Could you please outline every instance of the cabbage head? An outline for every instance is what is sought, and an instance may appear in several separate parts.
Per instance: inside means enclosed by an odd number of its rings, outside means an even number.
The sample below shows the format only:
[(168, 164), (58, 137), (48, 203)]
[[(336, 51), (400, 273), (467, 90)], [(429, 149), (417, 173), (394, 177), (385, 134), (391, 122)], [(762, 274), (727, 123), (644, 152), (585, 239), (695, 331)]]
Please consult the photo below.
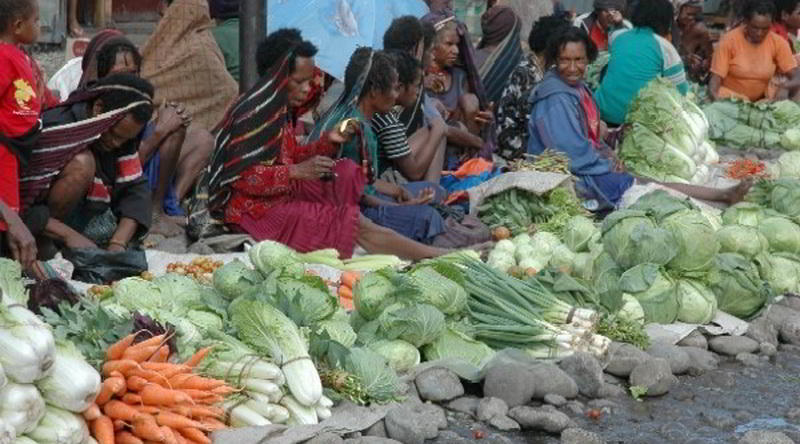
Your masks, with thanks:
[(758, 313), (765, 305), (769, 296), (769, 289), (767, 284), (763, 282), (754, 263), (740, 255), (732, 253), (720, 253), (715, 259), (714, 265), (709, 272), (707, 278), (708, 286), (716, 296), (718, 304), (718, 309), (737, 317), (744, 319), (749, 319)]
[(670, 324), (674, 322), (677, 318), (679, 308), (675, 282), (656, 264), (645, 263), (638, 265), (623, 273), (620, 279), (620, 287), (623, 292), (635, 297), (641, 305), (645, 315), (645, 322), (650, 323)]
[(362, 384), (369, 400), (379, 403), (386, 403), (396, 399), (400, 389), (400, 384), (396, 373), (385, 358), (379, 354), (367, 348), (358, 347), (350, 349), (345, 361), (344, 366), (344, 370), (358, 377)]
[(418, 348), (437, 339), (445, 329), (445, 318), (442, 312), (428, 304), (417, 304), (410, 306), (404, 306), (400, 304), (396, 304), (387, 308), (378, 318), (381, 334), (388, 339), (403, 339)]
[(224, 330), (223, 319), (219, 316), (213, 313), (207, 311), (191, 310), (186, 314), (186, 318), (196, 326), (205, 337), (210, 332), (221, 332)]
[(531, 239), (530, 243), (533, 247), (537, 257), (542, 257), (551, 255), (554, 248), (563, 243), (561, 241), (555, 234), (549, 232), (541, 231), (534, 234)]
[(764, 217), (764, 209), (757, 204), (748, 202), (740, 202), (724, 210), (722, 215), (723, 225), (743, 225), (747, 226), (758, 227), (759, 223)]
[(550, 260), (549, 265), (557, 270), (567, 274), (572, 274), (573, 269), (576, 256), (576, 254), (565, 245), (561, 244), (554, 248), (553, 253)]
[(294, 250), (279, 242), (269, 240), (265, 240), (254, 245), (249, 251), (249, 258), (256, 268), (263, 273), (267, 274), (275, 269), (282, 269), (298, 263), (299, 259), (297, 254)]
[(775, 185), (772, 190), (770, 197), (771, 207), (775, 210), (783, 214), (793, 218), (800, 217), (800, 180), (780, 180)]
[(622, 294), (619, 283), (622, 271), (610, 255), (603, 251), (594, 261), (593, 266), (593, 278), (590, 282), (594, 285), (594, 289), (597, 294), (602, 306), (607, 310), (611, 312), (616, 312), (622, 305)]
[(642, 306), (637, 299), (629, 294), (622, 294), (622, 304), (617, 315), (623, 319), (636, 322), (643, 325), (645, 321), (645, 314)]
[(657, 227), (654, 222), (641, 211), (631, 210), (621, 210), (610, 214), (603, 223), (603, 250), (608, 252), (620, 267), (626, 270), (642, 263), (651, 263), (659, 265), (665, 265), (674, 258), (678, 251), (677, 243), (671, 232)]
[(353, 346), (356, 342), (357, 336), (353, 328), (347, 321), (336, 319), (327, 319), (317, 323), (317, 327), (318, 331), (327, 333), (330, 338), (331, 339), (348, 348)]
[(647, 193), (643, 195), (632, 205), (627, 209), (643, 211), (652, 216), (655, 220), (659, 222), (674, 213), (694, 208), (688, 198), (680, 198), (675, 196), (664, 190), (659, 189)]
[(721, 253), (739, 253), (747, 258), (752, 259), (768, 249), (769, 245), (766, 238), (757, 228), (748, 226), (738, 225), (727, 225), (716, 232), (716, 237), (719, 242)]
[(509, 253), (495, 249), (489, 255), (486, 262), (488, 266), (499, 271), (506, 272), (510, 268), (516, 265), (516, 261), (514, 257), (513, 253)]
[(372, 272), (365, 275), (357, 282), (353, 291), (353, 297), (354, 307), (363, 318), (367, 320), (373, 320), (377, 318), (385, 308), (395, 302), (393, 295), (395, 288), (389, 277), (383, 273), (377, 272)]
[(429, 344), (423, 346), (422, 351), (426, 361), (430, 361), (442, 359), (457, 359), (465, 361), (481, 369), (495, 354), (494, 350), (484, 343), (476, 340), (465, 334), (457, 329), (448, 326), (442, 334), (436, 340)]
[(468, 294), (464, 288), (464, 280), (462, 272), (457, 266), (446, 262), (429, 263), (417, 267), (408, 274), (420, 290), (416, 301), (434, 306), (446, 315), (455, 315), (463, 313), (467, 307)]
[(186, 312), (191, 307), (195, 306), (199, 293), (203, 291), (203, 286), (191, 277), (174, 273), (168, 273), (156, 278), (152, 281), (155, 286), (159, 288), (162, 298), (165, 298), (175, 314), (181, 314)]
[(791, 151), (781, 155), (778, 160), (777, 163), (781, 178), (791, 178), (800, 179), (800, 151)]
[(794, 128), (790, 128), (781, 134), (780, 141), (782, 147), (787, 150), (800, 150), (800, 129)]
[(405, 341), (399, 340), (385, 340), (375, 342), (369, 345), (369, 349), (377, 353), (386, 359), (389, 365), (394, 371), (399, 373), (406, 372), (410, 370), (419, 364), (421, 359), (419, 350), (411, 344)]
[[(523, 233), (518, 235), (511, 239), (511, 240), (515, 247), (515, 249), (522, 245), (531, 243), (531, 237), (528, 233)], [(499, 246), (500, 242), (498, 242)]]
[(701, 213), (716, 231), (717, 231), (723, 227), (723, 223), (722, 219), (721, 214), (718, 210), (711, 208), (701, 207), (699, 210)]
[(250, 268), (238, 259), (234, 259), (213, 272), (213, 284), (216, 289), (230, 301), (240, 296), (248, 294), (256, 288), (258, 283), (264, 280), (263, 275), (257, 271)]
[(170, 301), (162, 294), (162, 290), (153, 282), (136, 277), (130, 277), (117, 281), (113, 286), (114, 300), (122, 306), (129, 310), (149, 311), (156, 310), (168, 309)]
[(517, 247), (510, 239), (504, 239), (499, 241), (495, 244), (494, 251), (500, 251), (508, 253), (513, 255)]
[(380, 323), (378, 319), (371, 321), (367, 322), (360, 327), (357, 331), (357, 343), (363, 345), (368, 345), (372, 343), (382, 339), (382, 333), (380, 330)]
[[(278, 307), (286, 314), (297, 323), (303, 326), (308, 326), (327, 318), (334, 314), (338, 307), (338, 301), (321, 278), (317, 276), (307, 275), (300, 277), (281, 277), (278, 281), (278, 294), (283, 296), (286, 300), (278, 302)], [(284, 302), (291, 305), (287, 307), (280, 306)]]
[(599, 229), (592, 220), (584, 216), (577, 215), (568, 220), (563, 230), (564, 243), (572, 251), (576, 253), (585, 252), (589, 251), (589, 246), (592, 241), (600, 236)]
[(795, 293), (800, 293), (800, 256), (786, 253), (775, 253), (759, 257), (757, 262), (759, 267), (760, 276), (768, 283), (770, 287), (776, 294)]
[(676, 256), (667, 264), (668, 268), (684, 272), (704, 271), (711, 267), (713, 260), (719, 249), (719, 244), (716, 237), (714, 228), (699, 211), (691, 210), (685, 210), (671, 214), (661, 222), (661, 227), (671, 232), (677, 243), (678, 250)]
[(717, 301), (715, 295), (702, 283), (696, 280), (688, 279), (680, 279), (677, 284), (678, 297), (680, 308), (678, 312), (678, 321), (693, 324), (706, 324), (712, 320), (716, 314), (717, 306)]
[(800, 254), (800, 226), (788, 219), (783, 217), (771, 217), (763, 219), (758, 227), (760, 232), (765, 236), (768, 242), (770, 251), (775, 252), (782, 252), (794, 254)]
[(595, 255), (591, 253), (584, 252), (575, 254), (572, 266), (572, 275), (591, 283), (593, 276), (593, 270)]

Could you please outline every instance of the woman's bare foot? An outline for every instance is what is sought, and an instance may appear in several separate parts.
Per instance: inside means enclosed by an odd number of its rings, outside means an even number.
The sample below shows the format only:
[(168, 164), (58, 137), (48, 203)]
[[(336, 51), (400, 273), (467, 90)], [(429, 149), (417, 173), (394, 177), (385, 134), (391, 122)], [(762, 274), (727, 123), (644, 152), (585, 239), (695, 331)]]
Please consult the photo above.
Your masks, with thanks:
[(68, 28), (68, 32), (69, 36), (73, 38), (77, 38), (84, 37), (85, 34), (84, 31), (78, 23), (77, 21), (70, 21)]
[(732, 205), (742, 201), (745, 197), (754, 183), (752, 179), (745, 179), (747, 180), (742, 180), (739, 184), (726, 190), (726, 197), (725, 201), (729, 204)]

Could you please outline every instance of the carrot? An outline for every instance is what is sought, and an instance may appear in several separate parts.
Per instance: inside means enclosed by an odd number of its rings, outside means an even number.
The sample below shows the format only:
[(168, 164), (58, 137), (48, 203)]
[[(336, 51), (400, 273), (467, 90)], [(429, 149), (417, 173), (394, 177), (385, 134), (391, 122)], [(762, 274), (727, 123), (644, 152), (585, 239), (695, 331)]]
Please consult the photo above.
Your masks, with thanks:
[(201, 399), (194, 400), (195, 403), (197, 403), (205, 405), (214, 405), (223, 402), (225, 398), (221, 395), (214, 394), (210, 394), (212, 395)]
[(191, 367), (181, 364), (172, 364), (172, 367), (164, 370), (160, 372), (164, 377), (168, 379), (176, 375), (180, 374), (191, 373)]
[(132, 370), (128, 372), (128, 376), (138, 376), (154, 384), (165, 386), (168, 386), (168, 380), (165, 376), (158, 372), (150, 370), (141, 369), (137, 370)]
[(157, 371), (162, 371), (170, 369), (176, 365), (168, 362), (162, 362), (146, 361), (140, 364), (143, 369)]
[(136, 369), (140, 369), (139, 363), (135, 361), (128, 359), (119, 359), (121, 360), (107, 361), (103, 366), (103, 376), (110, 376), (111, 372), (117, 371), (126, 376), (131, 370)]
[(121, 431), (115, 434), (115, 440), (116, 444), (143, 444), (143, 441), (131, 433), (127, 431)]
[(156, 335), (142, 341), (131, 346), (131, 348), (136, 348), (147, 347), (155, 345), (161, 346), (165, 341), (166, 337), (165, 333), (160, 335)]
[(127, 422), (131, 422), (143, 414), (138, 409), (123, 402), (118, 400), (111, 400), (103, 406), (103, 411), (105, 415), (112, 419), (118, 419)]
[(194, 443), (188, 440), (182, 435), (176, 431), (172, 431), (175, 437), (178, 444), (194, 444)]
[(207, 437), (205, 433), (199, 429), (193, 428), (182, 428), (178, 430), (180, 435), (183, 435), (186, 439), (191, 441), (195, 443), (207, 444), (211, 444), (211, 439)]
[(347, 299), (352, 300), (353, 298), (353, 290), (348, 287), (344, 286), (340, 286), (338, 292), (338, 296), (342, 299)]
[(126, 394), (122, 396), (121, 400), (125, 403), (131, 405), (137, 405), (142, 404), (141, 397), (138, 395), (134, 393), (126, 393)]
[(109, 347), (106, 352), (106, 360), (109, 361), (117, 360), (121, 358), (126, 349), (130, 347), (135, 339), (136, 335), (137, 334), (133, 333), (126, 336), (118, 341), (114, 344)]
[(83, 412), (83, 417), (88, 421), (92, 421), (96, 419), (101, 416), (102, 416), (102, 413), (99, 408), (97, 404), (92, 404), (88, 409)]
[(123, 359), (130, 359), (135, 361), (139, 363), (143, 362), (147, 360), (156, 353), (161, 346), (159, 345), (152, 345), (154, 346), (138, 347), (131, 347), (127, 349), (123, 355)]
[(177, 437), (176, 439), (175, 434), (178, 432), (173, 432), (173, 430), (169, 427), (165, 426), (161, 426), (160, 428), (165, 438), (164, 439), (164, 444), (178, 444)]
[(140, 405), (135, 405), (134, 408), (141, 413), (150, 415), (154, 415), (160, 412), (161, 408), (156, 406)]
[(158, 426), (154, 418), (149, 415), (139, 415), (133, 422), (132, 432), (141, 439), (159, 442), (164, 442), (165, 438), (163, 430)]
[(180, 391), (188, 395), (195, 400), (199, 400), (211, 397), (215, 394), (209, 391), (205, 390), (191, 389), (180, 389)]
[(168, 345), (163, 345), (159, 347), (155, 354), (150, 357), (147, 361), (161, 363), (166, 363), (170, 353)]
[(172, 405), (187, 402), (192, 403), (192, 398), (186, 393), (181, 391), (166, 389), (156, 385), (151, 384), (144, 387), (140, 394), (143, 403), (149, 405)]
[(206, 347), (202, 348), (193, 354), (184, 364), (190, 367), (193, 367), (199, 364), (209, 353), (213, 347)]
[[(225, 386), (225, 381), (211, 378), (207, 378), (196, 375), (189, 374), (187, 378), (172, 378), (169, 383), (173, 384), (173, 388), (185, 389), (212, 390)], [(177, 376), (183, 376), (182, 374)]]
[(184, 388), (182, 387), (186, 382), (186, 381), (197, 376), (191, 373), (181, 373), (174, 375), (169, 379), (169, 383), (172, 388)]
[(95, 401), (98, 406), (102, 406), (110, 400), (112, 396), (123, 389), (125, 385), (125, 380), (121, 378), (117, 377), (112, 377), (104, 380), (102, 384), (101, 389), (95, 400)]
[(237, 391), (238, 390), (230, 386), (222, 385), (211, 390), (211, 393), (218, 395), (226, 396)]
[(127, 377), (126, 384), (128, 389), (134, 392), (139, 392), (149, 383), (146, 379), (136, 375)]
[(201, 423), (178, 414), (166, 411), (162, 411), (156, 416), (156, 420), (159, 425), (169, 427), (174, 429), (187, 428), (206, 429)]
[(217, 419), (213, 418), (205, 418), (200, 422), (208, 429), (213, 431), (223, 429), (227, 427), (223, 422)]
[(224, 410), (216, 406), (194, 405), (182, 405), (180, 406), (175, 406), (170, 408), (170, 411), (193, 419), (199, 419), (207, 417), (216, 418), (220, 418), (224, 417)]
[(115, 444), (113, 422), (108, 416), (101, 416), (92, 422), (91, 425), (92, 434), (98, 443), (99, 444)]
[(362, 276), (360, 272), (354, 271), (346, 271), (341, 274), (340, 281), (343, 286), (348, 287), (351, 291)]
[(118, 419), (114, 419), (116, 420), (113, 420), (113, 427), (115, 432), (118, 432), (124, 430), (127, 425), (128, 424), (124, 421)]

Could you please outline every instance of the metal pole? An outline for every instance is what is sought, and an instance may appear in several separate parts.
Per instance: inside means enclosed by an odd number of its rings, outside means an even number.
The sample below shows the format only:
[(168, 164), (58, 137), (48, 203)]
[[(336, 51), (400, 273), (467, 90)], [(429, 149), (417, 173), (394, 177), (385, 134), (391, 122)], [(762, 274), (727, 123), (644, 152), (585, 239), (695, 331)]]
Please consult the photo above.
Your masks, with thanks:
[(240, 92), (245, 92), (257, 82), (258, 78), (256, 62), (256, 53), (259, 42), (265, 38), (266, 34), (266, 26), (267, 0), (241, 0), (239, 13), (240, 23), (239, 37), (240, 61)]

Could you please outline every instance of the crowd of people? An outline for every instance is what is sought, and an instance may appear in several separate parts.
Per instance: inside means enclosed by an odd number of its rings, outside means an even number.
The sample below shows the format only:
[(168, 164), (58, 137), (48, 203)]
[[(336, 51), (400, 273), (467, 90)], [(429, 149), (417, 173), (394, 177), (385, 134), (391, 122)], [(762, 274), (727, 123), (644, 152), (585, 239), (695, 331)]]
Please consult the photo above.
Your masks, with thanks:
[[(418, 260), (489, 240), (488, 229), (470, 218), (458, 192), (500, 173), (505, 163), (552, 148), (568, 156), (579, 196), (592, 211), (615, 209), (629, 187), (644, 180), (626, 172), (615, 151), (630, 103), (649, 81), (663, 76), (685, 95), (691, 82), (708, 87), (710, 101), (733, 97), (754, 101), (800, 97), (797, 32), (800, 27), (800, 0), (747, 0), (738, 17), (715, 45), (702, 17), (701, 0), (594, 0), (594, 10), (578, 17), (563, 11), (539, 18), (526, 36), (518, 13), (502, 1), (489, 1), (471, 29), (454, 15), (450, 0), (429, 0), (430, 14), (397, 18), (385, 32), (382, 49), (360, 47), (350, 56), (343, 80), (336, 80), (316, 67), (317, 48), (296, 29), (276, 29), (257, 47), (258, 83), (240, 96), (236, 88), (239, 72), (237, 0), (161, 0), (161, 20), (147, 43), (139, 49), (117, 30), (104, 30), (95, 35), (82, 59), (68, 61), (63, 70), (78, 74), (75, 84), (59, 83), (59, 91), (49, 91), (35, 62), (19, 48), (36, 42), (39, 25), (37, 0), (0, 0), (0, 228), (4, 233), (3, 254), (19, 259), (27, 269), (61, 249), (96, 248), (114, 252), (136, 247), (148, 232), (172, 236), (188, 232), (193, 238), (240, 232), (256, 240), (275, 239), (301, 252), (333, 247), (347, 258), (359, 247), (371, 253), (388, 253)], [(700, 199), (730, 203), (741, 200), (749, 185), (745, 182), (727, 190), (673, 183), (663, 185)], [(609, 59), (595, 91), (585, 84), (586, 69), (600, 51), (608, 51)]]

